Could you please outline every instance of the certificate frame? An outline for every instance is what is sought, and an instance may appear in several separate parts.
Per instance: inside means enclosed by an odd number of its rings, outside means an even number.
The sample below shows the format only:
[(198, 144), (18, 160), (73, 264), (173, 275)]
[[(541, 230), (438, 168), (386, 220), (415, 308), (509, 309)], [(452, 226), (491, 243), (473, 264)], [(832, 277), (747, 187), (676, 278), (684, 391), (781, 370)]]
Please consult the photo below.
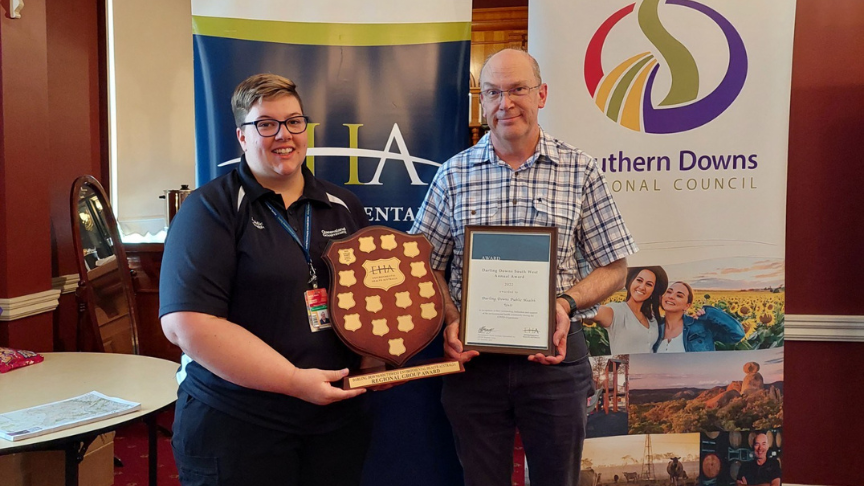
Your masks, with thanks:
[(480, 226), (468, 225), (465, 229), (463, 263), (460, 335), (465, 350), (476, 350), (482, 353), (529, 355), (540, 353), (548, 356), (556, 354), (553, 337), (556, 327), (555, 305), (557, 269), (557, 227), (515, 226)]

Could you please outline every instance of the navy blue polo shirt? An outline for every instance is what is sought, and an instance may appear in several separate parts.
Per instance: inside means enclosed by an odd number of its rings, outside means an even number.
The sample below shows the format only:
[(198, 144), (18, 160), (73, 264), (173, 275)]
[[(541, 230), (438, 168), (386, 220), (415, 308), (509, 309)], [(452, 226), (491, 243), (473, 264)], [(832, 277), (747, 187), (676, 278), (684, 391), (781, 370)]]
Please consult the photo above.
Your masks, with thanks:
[[(305, 183), (302, 196), (286, 210), (281, 196), (259, 185), (243, 157), (237, 169), (206, 184), (189, 195), (173, 220), (166, 240), (160, 279), (160, 317), (174, 312), (187, 311), (203, 313), (226, 319), (247, 329), (299, 367), (333, 370), (358, 367), (360, 358), (343, 344), (332, 329), (311, 332), (303, 294), (309, 287), (309, 270), (301, 247), (281, 225), (265, 203), (269, 202), (279, 210), (303, 241), (305, 208), (308, 203), (311, 208), (311, 255), (321, 289), (330, 287), (330, 273), (321, 256), (329, 240), (344, 238), (369, 223), (361, 202), (350, 191), (314, 177), (304, 165), (302, 169)], [(212, 407), (242, 420), (289, 433), (323, 432), (337, 428), (363, 412), (366, 403), (363, 396), (324, 406), (318, 406), (289, 396), (245, 388), (226, 381), (185, 356), (179, 376), (182, 380), (180, 387), (190, 395)]]

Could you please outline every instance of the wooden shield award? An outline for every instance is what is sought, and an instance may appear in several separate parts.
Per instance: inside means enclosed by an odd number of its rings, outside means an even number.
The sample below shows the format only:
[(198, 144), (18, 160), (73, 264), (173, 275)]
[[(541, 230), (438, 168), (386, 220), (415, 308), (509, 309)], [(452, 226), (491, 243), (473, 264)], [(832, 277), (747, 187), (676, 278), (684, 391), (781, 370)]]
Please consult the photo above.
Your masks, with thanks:
[(359, 231), (347, 239), (331, 241), (323, 254), (331, 272), (331, 285), (329, 290), (330, 314), (334, 329), (345, 344), (357, 353), (379, 359), (390, 365), (392, 369), (346, 377), (343, 385), (345, 389), (373, 386), (459, 372), (464, 370), (459, 362), (447, 360), (413, 367), (401, 368), (406, 362), (429, 344), (440, 332), (444, 318), (444, 297), (430, 266), (431, 245), (423, 235), (410, 235), (384, 226), (370, 226)]

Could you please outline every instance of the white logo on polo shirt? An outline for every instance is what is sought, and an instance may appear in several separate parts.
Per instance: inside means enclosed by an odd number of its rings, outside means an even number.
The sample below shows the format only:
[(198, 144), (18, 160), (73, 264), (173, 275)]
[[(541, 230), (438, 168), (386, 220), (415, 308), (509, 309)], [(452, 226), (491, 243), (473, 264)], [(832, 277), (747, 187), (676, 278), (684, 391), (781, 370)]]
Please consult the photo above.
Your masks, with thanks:
[(347, 229), (344, 227), (333, 230), (321, 230), (323, 237), (327, 238), (331, 238), (348, 234)]
[(252, 225), (258, 229), (262, 230), (264, 229), (264, 225), (263, 223), (258, 221), (253, 218), (252, 219)]

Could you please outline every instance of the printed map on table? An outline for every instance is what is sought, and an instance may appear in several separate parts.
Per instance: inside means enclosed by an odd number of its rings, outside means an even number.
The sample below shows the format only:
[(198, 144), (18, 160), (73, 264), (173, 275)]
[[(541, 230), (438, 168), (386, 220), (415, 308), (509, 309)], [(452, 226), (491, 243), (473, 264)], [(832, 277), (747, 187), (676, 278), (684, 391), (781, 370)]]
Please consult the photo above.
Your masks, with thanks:
[(106, 419), (133, 412), (141, 408), (141, 404), (114, 397), (110, 397), (95, 391), (86, 394), (60, 401), (5, 413), (0, 415), (0, 438), (12, 441), (22, 440)]

